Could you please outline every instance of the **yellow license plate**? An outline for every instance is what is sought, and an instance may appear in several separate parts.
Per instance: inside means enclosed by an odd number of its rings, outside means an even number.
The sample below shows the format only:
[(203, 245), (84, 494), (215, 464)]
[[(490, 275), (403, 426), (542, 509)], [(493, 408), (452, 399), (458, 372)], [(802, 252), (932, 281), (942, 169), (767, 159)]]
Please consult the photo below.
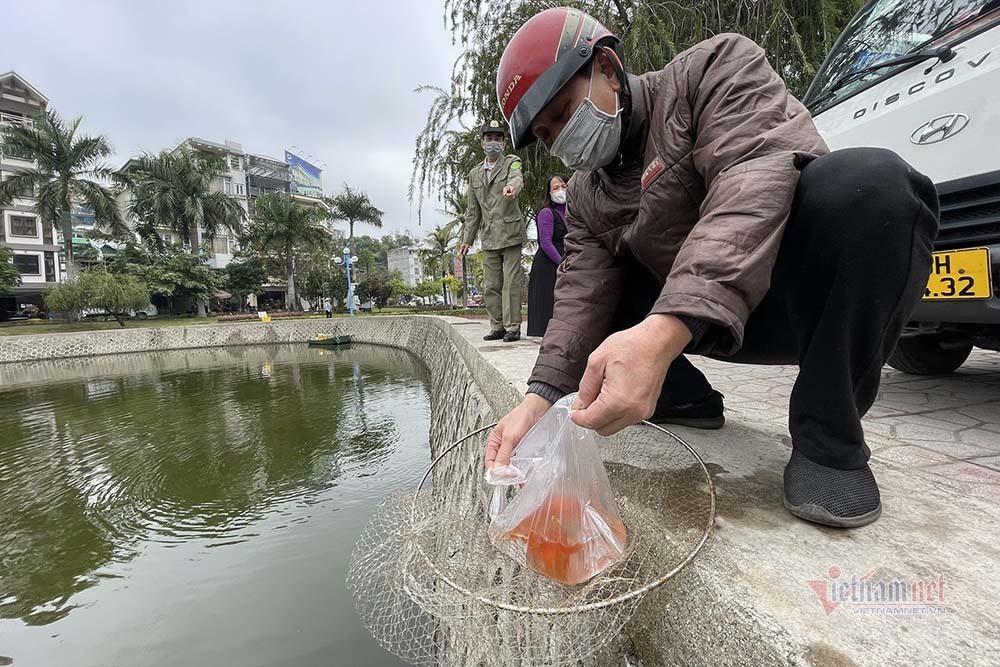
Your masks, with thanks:
[(932, 254), (932, 269), (924, 295), (925, 300), (987, 299), (992, 296), (990, 268), (990, 256), (988, 248), (938, 252)]

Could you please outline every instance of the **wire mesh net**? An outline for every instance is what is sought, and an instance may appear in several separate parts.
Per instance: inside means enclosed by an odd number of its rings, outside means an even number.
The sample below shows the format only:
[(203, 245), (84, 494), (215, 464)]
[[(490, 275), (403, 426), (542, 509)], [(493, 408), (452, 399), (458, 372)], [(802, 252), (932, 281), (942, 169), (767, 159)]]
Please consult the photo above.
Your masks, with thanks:
[(709, 536), (715, 517), (715, 490), (705, 464), (686, 442), (663, 428), (643, 423), (601, 442), (601, 451), (628, 535), (626, 552), (620, 561), (583, 585), (569, 586), (551, 581), (499, 550), (488, 538), (490, 488), (483, 482), (483, 454), (488, 428), (471, 433), (442, 451), (416, 489), (387, 496), (380, 504), (355, 547), (346, 581), (361, 619), (378, 643), (406, 662), (416, 665), (486, 667), (500, 666), (531, 667), (590, 664), (595, 654), (616, 639), (646, 594), (663, 585), (692, 560)]

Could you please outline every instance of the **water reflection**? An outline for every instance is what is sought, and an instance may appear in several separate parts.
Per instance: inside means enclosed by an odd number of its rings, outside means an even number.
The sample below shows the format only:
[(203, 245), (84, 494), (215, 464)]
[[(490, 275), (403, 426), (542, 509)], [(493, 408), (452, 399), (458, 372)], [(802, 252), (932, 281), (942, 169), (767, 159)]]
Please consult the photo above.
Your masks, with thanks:
[[(428, 396), (421, 366), (405, 353), (360, 347), (339, 352), (294, 345), (176, 352), (4, 366), (0, 379), (0, 433), (0, 619), (19, 619), (27, 626), (51, 624), (74, 615), (80, 593), (105, 581), (130, 576), (131, 568), (149, 551), (196, 544), (206, 549), (238, 545), (243, 572), (234, 571), (232, 577), (260, 575), (248, 555), (265, 536), (313, 520), (315, 505), (332, 502), (331, 511), (367, 504), (389, 489), (412, 484), (427, 463)], [(96, 599), (105, 614), (115, 606), (112, 593)], [(162, 577), (175, 577), (169, 555), (163, 561)], [(355, 536), (328, 536), (352, 544)], [(359, 524), (369, 510), (359, 506)]]

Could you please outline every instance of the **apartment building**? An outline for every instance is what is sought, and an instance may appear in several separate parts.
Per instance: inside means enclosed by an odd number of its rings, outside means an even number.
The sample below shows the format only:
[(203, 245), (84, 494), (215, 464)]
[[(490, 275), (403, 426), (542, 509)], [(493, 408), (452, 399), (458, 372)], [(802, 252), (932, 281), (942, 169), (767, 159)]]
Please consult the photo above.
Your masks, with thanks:
[[(14, 297), (5, 297), (0, 304), (0, 312), (18, 311), (23, 304), (40, 304), (45, 288), (60, 280), (63, 268), (60, 264), (60, 239), (56, 226), (43, 224), (39, 215), (35, 212), (36, 200), (31, 192), (25, 192), (23, 196), (14, 199), (12, 203), (0, 210), (0, 243), (13, 251), (13, 262), (20, 272), (22, 284), (16, 288)], [(31, 126), (33, 117), (47, 110), (49, 99), (14, 71), (0, 74), (0, 125), (17, 124)], [(0, 178), (5, 179), (35, 166), (31, 160), (10, 150), (0, 147)]]
[[(239, 203), (245, 214), (249, 215), (248, 180), (249, 167), (248, 158), (240, 143), (229, 140), (219, 143), (195, 137), (191, 137), (181, 142), (178, 148), (183, 148), (221, 159), (224, 164), (224, 170), (211, 182), (210, 189), (214, 192), (223, 192), (233, 197)], [(212, 256), (209, 263), (216, 268), (224, 268), (231, 260), (238, 247), (237, 238), (226, 230), (219, 230), (214, 237), (208, 237), (204, 229), (199, 229), (197, 244), (209, 243)]]
[(387, 263), (389, 272), (400, 271), (407, 286), (414, 287), (424, 281), (423, 266), (420, 258), (418, 249), (413, 247), (404, 247), (402, 248), (392, 249), (387, 252)]

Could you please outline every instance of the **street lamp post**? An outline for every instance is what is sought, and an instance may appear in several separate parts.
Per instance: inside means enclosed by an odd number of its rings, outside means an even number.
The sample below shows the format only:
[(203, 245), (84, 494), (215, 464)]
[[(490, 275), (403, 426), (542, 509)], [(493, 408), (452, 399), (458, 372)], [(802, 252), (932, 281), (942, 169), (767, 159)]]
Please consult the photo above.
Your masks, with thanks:
[(334, 260), (337, 265), (344, 265), (346, 269), (348, 289), (347, 299), (348, 303), (350, 316), (354, 317), (354, 296), (353, 285), (351, 275), (351, 265), (358, 262), (357, 256), (351, 256), (349, 247), (343, 247), (343, 257), (335, 257)]

